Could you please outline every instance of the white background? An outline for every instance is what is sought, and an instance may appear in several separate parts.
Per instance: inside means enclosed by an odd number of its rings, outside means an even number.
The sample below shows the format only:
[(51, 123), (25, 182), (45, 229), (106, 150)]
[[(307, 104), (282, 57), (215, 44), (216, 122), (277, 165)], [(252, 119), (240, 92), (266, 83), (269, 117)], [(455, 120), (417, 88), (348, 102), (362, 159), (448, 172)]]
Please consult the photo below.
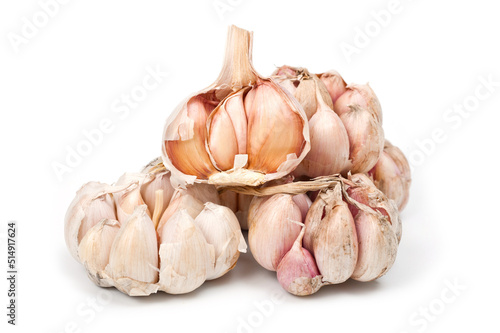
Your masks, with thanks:
[[(255, 0), (155, 1), (71, 1), (62, 5), (43, 27), (15, 48), (10, 39), (22, 35), (23, 26), (35, 16), (44, 24), (39, 1), (2, 1), (0, 8), (0, 129), (1, 155), (1, 268), (6, 271), (6, 221), (18, 221), (19, 282), (18, 327), (6, 325), (7, 284), (2, 272), (0, 296), (2, 332), (71, 332), (149, 331), (182, 332), (393, 332), (445, 332), (498, 331), (498, 264), (500, 220), (498, 216), (499, 184), (498, 165), (500, 109), (500, 54), (498, 9), (492, 1), (400, 1), (398, 9), (381, 27), (372, 14), (392, 8), (389, 0), (361, 1), (274, 1)], [(348, 82), (370, 83), (383, 105), (385, 135), (412, 159), (413, 177), (410, 203), (403, 213), (404, 233), (395, 265), (387, 275), (373, 283), (350, 282), (324, 288), (316, 295), (302, 299), (283, 293), (274, 274), (259, 267), (249, 253), (242, 256), (235, 269), (219, 280), (209, 282), (191, 294), (176, 296), (161, 293), (145, 298), (131, 298), (115, 290), (97, 288), (86, 276), (83, 268), (67, 253), (63, 237), (63, 216), (76, 191), (83, 183), (92, 180), (114, 182), (124, 171), (135, 171), (160, 153), (161, 132), (167, 115), (184, 97), (209, 85), (216, 78), (222, 62), (227, 27), (230, 23), (254, 31), (254, 65), (261, 74), (268, 75), (278, 66), (285, 64), (308, 67), (314, 73), (336, 68)], [(96, 129), (104, 118), (109, 118), (115, 127), (59, 180), (53, 168), (54, 162), (65, 163), (68, 152), (86, 139), (83, 132)], [(162, 83), (125, 116), (113, 112), (113, 104), (141, 84), (149, 66), (169, 73)], [(358, 52), (349, 56), (342, 51), (349, 43)], [(359, 32), (368, 29), (370, 35), (363, 45)], [(222, 14), (216, 10), (213, 3), (230, 6)], [(452, 109), (455, 105), (466, 110), (462, 117)], [(482, 79), (497, 82), (488, 89)], [(430, 142), (435, 131), (440, 134), (437, 142)], [(456, 291), (449, 290), (449, 284), (460, 284)], [(281, 302), (273, 302), (273, 293), (281, 297)]]

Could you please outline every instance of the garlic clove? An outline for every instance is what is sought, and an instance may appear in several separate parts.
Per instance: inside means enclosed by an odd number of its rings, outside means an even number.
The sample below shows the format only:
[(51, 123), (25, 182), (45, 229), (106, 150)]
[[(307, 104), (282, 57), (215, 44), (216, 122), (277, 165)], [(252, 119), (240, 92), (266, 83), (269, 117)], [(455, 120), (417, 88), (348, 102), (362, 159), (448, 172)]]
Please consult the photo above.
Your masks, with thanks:
[(142, 205), (136, 207), (131, 215), (122, 225), (112, 245), (109, 257), (109, 263), (104, 271), (113, 279), (115, 287), (121, 291), (132, 296), (144, 296), (157, 291), (158, 287), (154, 285), (158, 280), (158, 247), (156, 233), (151, 219), (148, 215), (146, 205)]
[(390, 270), (396, 258), (398, 243), (396, 235), (387, 219), (380, 214), (363, 210), (359, 210), (354, 219), (355, 221), (359, 249), (358, 260), (354, 271), (351, 278), (360, 281), (371, 281), (380, 277)]
[(175, 294), (181, 294), (190, 292), (201, 286), (206, 279), (208, 273), (212, 271), (215, 263), (214, 247), (206, 242), (205, 238), (200, 230), (196, 225), (193, 219), (185, 209), (180, 209), (168, 220), (160, 236), (161, 242), (159, 252), (160, 260), (159, 289), (168, 293)]
[(283, 288), (294, 295), (301, 296), (311, 295), (319, 290), (323, 284), (322, 279), (314, 259), (310, 252), (302, 247), (302, 240), (305, 230), (303, 227), (300, 233), (289, 252), (286, 254), (280, 262), (277, 268), (277, 278)]
[(291, 195), (285, 194), (277, 194), (269, 197), (255, 197), (250, 206), (248, 218), (249, 228), (248, 236), (250, 249), (253, 256), (260, 265), (268, 270), (275, 271), (282, 257), (289, 251), (300, 232), (300, 226), (289, 221), (294, 221), (301, 222), (302, 216), (300, 209), (293, 200)]
[(110, 194), (107, 194), (102, 196), (91, 201), (85, 212), (85, 216), (82, 220), (79, 231), (78, 236), (78, 242), (79, 244), (89, 230), (93, 227), (100, 221), (103, 219), (109, 219), (114, 220), (116, 219), (115, 206)]
[(311, 149), (308, 154), (294, 172), (295, 175), (300, 176), (304, 175), (312, 178), (340, 173), (349, 165), (349, 152), (350, 148), (349, 137), (345, 127), (338, 115), (322, 101), (321, 97), (317, 95), (318, 105), (318, 110), (310, 120), (309, 125), (310, 131)]
[(310, 207), (312, 203), (311, 199), (305, 194), (300, 194), (292, 196), (292, 199), (294, 202), (299, 208), (301, 212), (301, 221), (305, 221), (306, 216)]
[(161, 217), (157, 229), (158, 234), (161, 235), (163, 231), (164, 226), (173, 215), (180, 210), (185, 210), (193, 219), (200, 214), (204, 207), (202, 202), (198, 200), (189, 194), (185, 194), (178, 196), (174, 193), (173, 199)]
[(378, 122), (382, 123), (382, 112), (379, 100), (372, 89), (368, 84), (363, 85), (357, 84), (349, 84), (346, 91), (335, 101), (334, 107), (334, 111), (340, 116), (345, 113), (350, 112), (350, 107), (354, 105), (358, 105), (362, 108), (366, 110), (376, 118)]
[(235, 214), (239, 222), (240, 226), (242, 230), (248, 230), (248, 213), (249, 209), (253, 196), (234, 192), (229, 190), (226, 190), (220, 194), (221, 204), (222, 205), (231, 209)]
[(350, 158), (352, 166), (343, 172), (351, 171), (353, 173), (365, 173), (372, 169), (378, 160), (384, 145), (384, 133), (380, 124), (373, 116), (370, 112), (358, 105), (351, 105), (349, 111), (343, 113), (340, 117), (348, 135), (350, 147)]
[(112, 282), (104, 272), (105, 268), (109, 262), (109, 256), (113, 242), (117, 235), (121, 224), (115, 220), (103, 219), (91, 228), (84, 236), (79, 245), (78, 252), (81, 262), (85, 267), (89, 277), (93, 282), (102, 287), (108, 287), (112, 286)]
[(218, 171), (213, 166), (205, 146), (205, 141), (207, 137), (206, 123), (209, 115), (218, 103), (210, 99), (210, 96), (204, 96), (202, 95), (193, 97), (186, 103), (185, 110), (182, 110), (172, 122), (167, 121), (167, 125), (165, 130), (164, 147), (166, 154), (173, 157), (169, 161), (176, 169), (185, 174), (190, 175), (195, 175), (206, 178)]
[(400, 212), (403, 210), (407, 203), (409, 198), (409, 191), (411, 183), (411, 174), (409, 164), (401, 150), (386, 140), (385, 142), (384, 149), (376, 165), (369, 172), (370, 175), (376, 187), (382, 191), (388, 198), (394, 200)]
[(320, 273), (322, 274), (324, 282), (335, 284), (341, 283), (347, 280), (352, 274), (355, 268), (358, 255), (358, 244), (354, 220), (347, 205), (342, 199), (341, 185), (336, 185), (333, 190), (329, 190), (320, 193), (311, 207), (305, 221), (306, 229), (304, 239), (304, 246), (313, 254)]
[(246, 154), (247, 144), (247, 119), (243, 102), (243, 96), (247, 89), (242, 89), (226, 98), (215, 110), (208, 119), (209, 139), (208, 143), (211, 155), (214, 163), (219, 169), (225, 171), (231, 169), (234, 165), (234, 159), (236, 154)]
[(402, 224), (397, 205), (393, 200), (388, 199), (386, 195), (378, 189), (376, 187), (370, 179), (364, 174), (355, 174), (353, 175), (349, 175), (349, 180), (353, 183), (347, 188), (347, 192), (350, 198), (371, 208), (381, 213), (388, 218), (399, 242), (402, 235)]
[(330, 71), (317, 75), (325, 86), (330, 96), (333, 103), (335, 103), (340, 96), (345, 93), (347, 89), (346, 87), (346, 83), (338, 72), (334, 70), (330, 70)]
[[(106, 197), (110, 194), (116, 194), (134, 185), (133, 184), (115, 185), (115, 186), (97, 182), (90, 182), (83, 185), (77, 192), (66, 213), (64, 229), (66, 244), (72, 256), (78, 261), (80, 261), (78, 255), (78, 246), (85, 233), (86, 228), (88, 231), (88, 226), (98, 222), (98, 216), (94, 213), (94, 218), (85, 220), (86, 227), (81, 231), (82, 224), (89, 213), (88, 208), (94, 200), (100, 200)], [(101, 215), (101, 219), (107, 217)], [(103, 200), (107, 203), (107, 198)]]
[[(156, 199), (156, 191), (161, 190), (163, 191), (162, 203), (163, 210), (159, 212), (163, 214), (163, 211), (168, 205), (174, 192), (174, 190), (170, 182), (170, 172), (166, 170), (154, 170), (153, 168), (149, 168), (153, 170), (144, 169), (143, 172), (152, 174), (153, 178), (150, 182), (146, 182), (141, 185), (140, 192), (142, 198), (145, 203), (148, 207), (150, 213), (154, 212), (156, 209), (155, 203)], [(164, 168), (161, 163), (161, 159), (157, 159), (150, 163), (156, 162), (155, 167), (160, 168), (160, 167)]]
[(239, 223), (235, 215), (229, 208), (208, 202), (201, 213), (195, 218), (194, 222), (202, 232), (208, 244), (213, 245), (216, 259), (215, 266), (207, 275), (207, 280), (215, 279), (223, 275), (235, 266), (241, 252), (246, 252), (247, 246), (241, 231)]
[(284, 96), (283, 92), (276, 88), (276, 84), (272, 82), (262, 82), (261, 84), (253, 87), (248, 93), (245, 99), (245, 107), (248, 119), (248, 134), (249, 138), (247, 146), (247, 150), (249, 161), (248, 169), (255, 170), (267, 174), (272, 173), (276, 173), (282, 164), (287, 161), (289, 155), (293, 155), (295, 159), (300, 156), (305, 143), (302, 131), (304, 127), (305, 121), (299, 114), (293, 111), (292, 107), (288, 104), (283, 102)]

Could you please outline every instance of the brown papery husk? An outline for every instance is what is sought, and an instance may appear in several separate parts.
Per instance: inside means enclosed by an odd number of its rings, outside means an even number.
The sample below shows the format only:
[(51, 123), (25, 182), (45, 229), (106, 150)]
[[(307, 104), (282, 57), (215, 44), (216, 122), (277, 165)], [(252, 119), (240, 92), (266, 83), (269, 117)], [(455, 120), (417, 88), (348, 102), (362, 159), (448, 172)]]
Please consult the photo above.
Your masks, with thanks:
[[(174, 187), (183, 187), (194, 182), (207, 183), (218, 185), (239, 185), (258, 186), (271, 180), (283, 177), (293, 171), (310, 149), (307, 118), (302, 108), (293, 96), (273, 80), (260, 77), (253, 68), (251, 59), (252, 33), (233, 26), (229, 30), (224, 64), (218, 78), (213, 84), (189, 97), (177, 107), (167, 120), (163, 133), (162, 156), (166, 168), (171, 171), (171, 182)], [(232, 152), (239, 152), (234, 157), (232, 169), (226, 169), (233, 158), (224, 157), (222, 152), (212, 156), (210, 145), (211, 123), (227, 99), (243, 89), (248, 96), (255, 91), (273, 91), (273, 98), (256, 97), (261, 98), (272, 105), (278, 99), (285, 105), (295, 127), (298, 131), (286, 131), (286, 124), (290, 126), (290, 119), (284, 119), (280, 116), (269, 117), (268, 113), (252, 122), (252, 114), (246, 114), (248, 122), (248, 137), (247, 152), (243, 153), (232, 148)], [(271, 127), (269, 131), (264, 131), (265, 137), (252, 138), (252, 129), (262, 132), (261, 120)], [(238, 141), (236, 135), (228, 131), (228, 142)], [(282, 142), (294, 143), (289, 147), (282, 144)], [(244, 149), (240, 139), (238, 149)], [(259, 151), (262, 146), (262, 154), (254, 155)], [(258, 146), (253, 148), (254, 139)], [(286, 135), (286, 140), (282, 140), (282, 135)]]

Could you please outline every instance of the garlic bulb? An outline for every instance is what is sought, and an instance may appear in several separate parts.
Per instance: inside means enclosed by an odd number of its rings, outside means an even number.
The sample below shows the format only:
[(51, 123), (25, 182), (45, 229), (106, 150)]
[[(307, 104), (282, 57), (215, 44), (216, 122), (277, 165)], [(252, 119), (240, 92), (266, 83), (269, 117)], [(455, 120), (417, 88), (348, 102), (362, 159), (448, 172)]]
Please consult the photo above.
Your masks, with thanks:
[(194, 220), (195, 225), (200, 229), (208, 244), (213, 245), (215, 252), (215, 265), (207, 274), (207, 280), (215, 279), (223, 275), (234, 267), (239, 257), (239, 252), (246, 252), (247, 246), (242, 234), (237, 218), (229, 208), (208, 202), (205, 206), (203, 210)]
[(163, 135), (163, 152), (162, 156), (165, 166), (172, 172), (171, 180), (174, 187), (191, 184), (195, 181), (223, 185), (259, 185), (273, 179), (278, 179), (293, 171), (309, 150), (309, 132), (306, 116), (300, 104), (273, 79), (265, 79), (259, 76), (252, 67), (251, 58), (252, 34), (234, 26), (229, 29), (226, 57), (222, 71), (215, 83), (181, 103), (167, 121)]
[(154, 284), (158, 281), (158, 249), (156, 232), (151, 219), (148, 215), (146, 205), (136, 206), (133, 212), (121, 227), (112, 244), (109, 256), (109, 262), (105, 271), (113, 280), (116, 288), (130, 295), (148, 295), (153, 292), (156, 292), (157, 288)]
[(292, 221), (302, 222), (302, 214), (299, 208), (290, 195), (284, 194), (279, 194), (268, 197), (255, 197), (251, 202), (248, 219), (249, 227), (248, 239), (251, 252), (256, 261), (263, 267), (271, 271), (275, 271), (282, 257), (289, 251), (300, 232), (300, 226)]
[(345, 93), (347, 89), (346, 87), (346, 83), (338, 72), (334, 70), (330, 70), (330, 71), (317, 75), (322, 82), (325, 86), (330, 96), (333, 103), (335, 103), (340, 96)]
[(351, 183), (347, 190), (349, 196), (356, 201), (370, 207), (386, 216), (391, 224), (399, 243), (402, 233), (402, 225), (398, 209), (394, 201), (390, 200), (380, 190), (376, 188), (372, 181), (364, 174), (356, 174), (348, 176)]
[(376, 118), (378, 122), (382, 123), (382, 112), (379, 100), (372, 89), (368, 84), (364, 85), (356, 84), (349, 84), (346, 91), (335, 101), (334, 108), (335, 112), (340, 116), (345, 113), (350, 112), (350, 106), (357, 105), (366, 110)]
[(344, 282), (351, 276), (355, 269), (358, 255), (358, 243), (354, 221), (347, 204), (342, 199), (341, 186), (337, 184), (333, 190), (328, 190), (320, 193), (311, 207), (306, 217), (305, 226), (304, 247), (312, 253), (316, 261), (319, 271), (323, 277), (323, 281), (328, 283), (335, 284)]
[(402, 211), (408, 202), (410, 185), (411, 185), (411, 173), (409, 164), (406, 158), (400, 149), (386, 140), (385, 143), (383, 152), (382, 152), (376, 165), (368, 172), (377, 188), (381, 190), (388, 198), (394, 200), (400, 211)]
[(208, 272), (212, 272), (215, 263), (214, 246), (207, 243), (202, 233), (195, 223), (193, 219), (184, 208), (174, 214), (167, 222), (160, 236), (161, 243), (159, 251), (160, 261), (159, 289), (168, 293), (175, 294), (179, 294), (191, 292), (200, 286), (206, 280)]
[(231, 209), (235, 214), (239, 222), (240, 226), (242, 230), (248, 230), (248, 214), (250, 206), (253, 196), (234, 192), (229, 190), (221, 193), (220, 196), (221, 204)]
[(177, 212), (181, 210), (185, 210), (187, 214), (191, 216), (193, 219), (204, 209), (203, 203), (195, 198), (188, 194), (185, 194), (177, 196), (177, 194), (174, 194), (173, 198), (161, 217), (158, 224), (157, 229), (158, 234), (160, 235), (163, 233), (163, 229), (168, 220)]
[(368, 111), (358, 105), (350, 105), (350, 110), (340, 115), (340, 117), (349, 137), (351, 167), (344, 171), (350, 170), (353, 173), (364, 173), (369, 171), (376, 164), (383, 149), (384, 143), (384, 133), (382, 127), (374, 116)]
[(103, 273), (109, 261), (109, 257), (112, 245), (120, 228), (120, 223), (115, 220), (102, 219), (99, 223), (94, 226), (86, 233), (84, 238), (80, 241), (78, 252), (81, 262), (86, 267), (89, 277), (98, 285), (104, 287), (108, 287), (112, 286), (112, 282), (108, 279), (107, 279)]
[(319, 290), (323, 284), (322, 282), (322, 278), (316, 265), (315, 261), (310, 252), (302, 247), (302, 241), (305, 230), (303, 227), (300, 233), (289, 252), (286, 254), (280, 262), (277, 268), (277, 276), (278, 280), (284, 289), (293, 294), (299, 296), (311, 295)]
[(396, 258), (398, 243), (396, 235), (387, 219), (381, 214), (369, 209), (362, 210), (356, 209), (357, 213), (353, 214), (355, 223), (359, 249), (357, 264), (351, 278), (360, 281), (369, 281), (377, 279), (386, 273), (392, 266)]

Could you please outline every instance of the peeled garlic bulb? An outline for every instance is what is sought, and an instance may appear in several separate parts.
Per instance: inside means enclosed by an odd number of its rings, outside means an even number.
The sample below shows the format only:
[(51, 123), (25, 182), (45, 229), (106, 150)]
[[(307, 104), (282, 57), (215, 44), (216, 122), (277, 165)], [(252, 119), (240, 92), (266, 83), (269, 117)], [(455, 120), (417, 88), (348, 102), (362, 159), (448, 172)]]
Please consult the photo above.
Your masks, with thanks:
[(260, 77), (252, 67), (251, 58), (252, 34), (234, 26), (229, 29), (226, 57), (223, 68), (216, 82), (209, 87), (189, 98), (176, 109), (166, 123), (163, 136), (163, 160), (167, 169), (172, 171), (171, 180), (175, 187), (197, 182), (221, 185), (260, 185), (271, 180), (281, 178), (294, 170), (309, 150), (309, 132), (306, 115), (299, 103), (274, 80)]
[(200, 229), (196, 225), (194, 220), (185, 209), (181, 209), (174, 214), (168, 221), (165, 226), (160, 237), (161, 242), (159, 250), (160, 262), (159, 289), (172, 294), (181, 294), (190, 292), (201, 286), (206, 279), (208, 274), (212, 272), (215, 262), (215, 257), (213, 245), (208, 244)]
[(322, 278), (316, 265), (315, 261), (310, 252), (302, 247), (302, 239), (305, 231), (304, 227), (290, 250), (283, 258), (280, 262), (277, 268), (277, 276), (278, 280), (284, 289), (295, 295), (300, 296), (310, 295), (318, 291), (323, 284), (322, 282)]
[(136, 207), (133, 212), (129, 217), (122, 225), (112, 245), (109, 257), (109, 263), (106, 268), (106, 272), (114, 281), (115, 287), (130, 295), (148, 295), (153, 292), (156, 292), (157, 288), (154, 284), (158, 281), (158, 249), (156, 232), (151, 219), (147, 213), (147, 208), (144, 204)]
[(334, 105), (334, 109), (340, 116), (350, 111), (350, 107), (354, 105), (358, 105), (362, 108), (366, 110), (370, 113), (382, 124), (382, 112), (379, 100), (372, 89), (368, 84), (363, 85), (359, 84), (349, 84), (346, 91), (336, 100)]
[(410, 185), (411, 185), (411, 174), (409, 164), (406, 158), (400, 149), (386, 140), (385, 142), (384, 149), (376, 165), (370, 170), (369, 174), (372, 178), (376, 187), (382, 191), (388, 198), (394, 200), (400, 211), (402, 211), (408, 202)]
[(194, 221), (195, 225), (200, 229), (208, 244), (213, 245), (215, 253), (215, 264), (212, 270), (207, 273), (207, 280), (215, 279), (223, 275), (233, 268), (239, 257), (239, 252), (246, 252), (247, 246), (241, 231), (238, 220), (234, 214), (229, 208), (211, 203), (206, 203), (204, 208)]
[(347, 171), (349, 170), (353, 173), (364, 173), (369, 171), (376, 164), (383, 149), (384, 143), (384, 133), (380, 124), (374, 116), (365, 109), (357, 105), (352, 105), (350, 110), (340, 115), (340, 117), (349, 137), (351, 167)]
[(354, 221), (347, 205), (342, 199), (342, 195), (340, 185), (336, 185), (333, 190), (329, 190), (320, 193), (311, 207), (305, 221), (306, 229), (304, 239), (304, 247), (312, 253), (316, 261), (319, 271), (323, 277), (323, 281), (328, 283), (335, 284), (341, 283), (345, 281), (351, 276), (355, 269), (358, 255), (358, 243)]
[(248, 219), (249, 227), (248, 239), (251, 252), (256, 261), (263, 267), (271, 271), (275, 271), (282, 257), (289, 251), (300, 232), (301, 227), (292, 221), (302, 222), (302, 215), (300, 209), (293, 200), (291, 195), (285, 194), (279, 194), (268, 197), (255, 197), (251, 202)]

